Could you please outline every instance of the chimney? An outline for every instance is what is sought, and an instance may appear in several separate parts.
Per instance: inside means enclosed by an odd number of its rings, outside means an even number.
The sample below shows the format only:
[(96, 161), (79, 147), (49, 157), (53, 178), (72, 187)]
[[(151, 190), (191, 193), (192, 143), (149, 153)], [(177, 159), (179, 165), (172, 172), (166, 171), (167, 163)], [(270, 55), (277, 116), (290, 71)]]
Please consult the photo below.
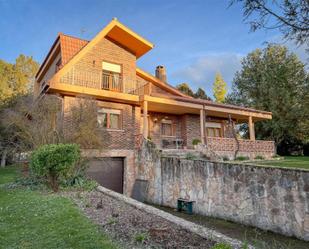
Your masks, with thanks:
[(155, 76), (162, 81), (165, 82), (167, 81), (166, 71), (164, 66), (160, 65), (156, 67)]

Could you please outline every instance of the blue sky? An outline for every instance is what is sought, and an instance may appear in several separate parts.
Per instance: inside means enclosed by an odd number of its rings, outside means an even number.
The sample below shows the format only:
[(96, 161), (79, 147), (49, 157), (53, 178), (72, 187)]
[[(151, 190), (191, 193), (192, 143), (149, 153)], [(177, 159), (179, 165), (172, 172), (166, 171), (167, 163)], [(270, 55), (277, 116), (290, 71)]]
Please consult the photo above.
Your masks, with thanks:
[[(189, 83), (193, 89), (200, 87), (204, 88), (208, 94), (212, 97), (212, 85), (216, 71), (221, 73), (230, 88), (234, 73), (240, 68), (240, 59), (251, 51), (258, 47), (263, 47), (265, 42), (281, 42), (281, 35), (276, 31), (260, 31), (253, 33), (249, 32), (249, 26), (242, 22), (241, 5), (236, 5), (228, 8), (229, 0), (177, 0), (173, 1), (149, 0), (61, 0), (0, 0), (0, 59), (12, 62), (20, 53), (33, 56), (35, 60), (42, 62), (54, 40), (59, 32), (87, 39), (93, 38), (113, 17), (117, 17), (120, 21), (156, 45), (155, 48), (138, 60), (138, 65), (150, 73), (154, 73), (155, 65), (166, 65), (169, 83), (173, 85), (183, 82)], [(291, 41), (284, 44), (297, 54), (305, 62), (305, 48), (297, 48)]]

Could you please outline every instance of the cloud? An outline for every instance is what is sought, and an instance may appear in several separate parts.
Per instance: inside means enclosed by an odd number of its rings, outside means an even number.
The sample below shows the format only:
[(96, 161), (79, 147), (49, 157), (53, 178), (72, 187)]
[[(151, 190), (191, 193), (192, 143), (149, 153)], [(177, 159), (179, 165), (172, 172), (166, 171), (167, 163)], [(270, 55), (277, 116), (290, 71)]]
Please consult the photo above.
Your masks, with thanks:
[(243, 55), (235, 53), (218, 53), (214, 54), (208, 54), (201, 57), (195, 59), (192, 63), (187, 66), (176, 71), (170, 76), (179, 83), (184, 82), (188, 82), (193, 89), (198, 89), (196, 88), (201, 87), (212, 97), (212, 84), (213, 84), (216, 72), (220, 72), (227, 83), (230, 90), (231, 87), (231, 83), (233, 79), (235, 72), (240, 69), (240, 62)]

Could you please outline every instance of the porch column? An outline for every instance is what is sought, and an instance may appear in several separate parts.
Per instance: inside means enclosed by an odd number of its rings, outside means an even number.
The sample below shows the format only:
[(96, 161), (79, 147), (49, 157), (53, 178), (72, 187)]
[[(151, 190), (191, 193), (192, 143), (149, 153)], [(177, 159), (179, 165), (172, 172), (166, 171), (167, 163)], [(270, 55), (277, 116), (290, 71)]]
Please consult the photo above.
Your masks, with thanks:
[(249, 124), (248, 122), (249, 128), (249, 132), (250, 140), (253, 141), (255, 140), (255, 134), (254, 123), (252, 119), (252, 116), (249, 116)]
[(200, 112), (200, 127), (201, 139), (201, 143), (204, 144), (205, 144), (205, 113), (203, 109), (201, 109)]
[(143, 101), (143, 136), (146, 140), (148, 137), (148, 103), (147, 101)]

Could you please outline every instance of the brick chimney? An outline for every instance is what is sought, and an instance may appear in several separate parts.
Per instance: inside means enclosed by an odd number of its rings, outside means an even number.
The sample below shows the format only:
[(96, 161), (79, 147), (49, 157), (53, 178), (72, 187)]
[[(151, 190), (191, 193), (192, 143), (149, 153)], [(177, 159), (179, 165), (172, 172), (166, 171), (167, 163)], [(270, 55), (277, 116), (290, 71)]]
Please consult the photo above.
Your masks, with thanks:
[(157, 65), (155, 72), (155, 76), (159, 79), (164, 82), (168, 81), (167, 80), (166, 70), (164, 66), (160, 65), (158, 67)]

